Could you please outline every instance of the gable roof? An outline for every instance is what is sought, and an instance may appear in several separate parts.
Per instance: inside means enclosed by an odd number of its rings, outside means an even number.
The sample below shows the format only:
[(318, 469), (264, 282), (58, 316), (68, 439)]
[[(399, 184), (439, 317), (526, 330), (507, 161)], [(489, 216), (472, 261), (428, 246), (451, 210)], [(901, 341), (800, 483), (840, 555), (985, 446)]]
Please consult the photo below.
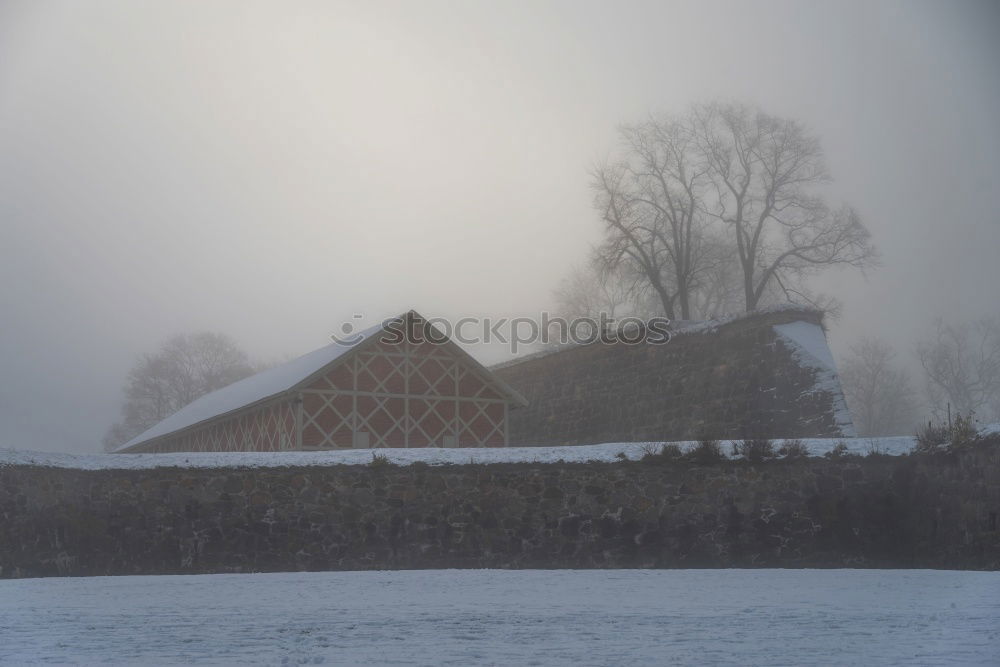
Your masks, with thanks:
[[(406, 318), (427, 321), (413, 310), (393, 318), (387, 319), (358, 333), (355, 344), (333, 343), (204, 395), (117, 448), (114, 452), (123, 452), (143, 443), (170, 435), (228, 414), (237, 412), (302, 387), (337, 363), (347, 358), (350, 353), (366, 347), (370, 342), (380, 338), (377, 334), (384, 332), (389, 324)], [(527, 404), (527, 400), (506, 383), (498, 378), (459, 346), (449, 339), (445, 344), (458, 353), (485, 380), (497, 386), (506, 397), (523, 406)]]

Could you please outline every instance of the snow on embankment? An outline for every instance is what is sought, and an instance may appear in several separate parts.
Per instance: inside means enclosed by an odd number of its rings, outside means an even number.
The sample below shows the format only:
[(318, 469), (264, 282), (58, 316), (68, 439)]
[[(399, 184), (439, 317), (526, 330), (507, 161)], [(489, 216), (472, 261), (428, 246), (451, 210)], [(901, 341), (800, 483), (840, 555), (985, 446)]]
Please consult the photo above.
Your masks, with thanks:
[(816, 381), (812, 392), (828, 392), (832, 399), (835, 422), (845, 436), (855, 436), (856, 432), (844, 398), (835, 363), (823, 330), (820, 325), (802, 321), (772, 326), (774, 330), (789, 345), (796, 360), (802, 366), (816, 370)]
[[(315, 452), (235, 452), (140, 454), (88, 454), (82, 455), (7, 449), (0, 449), (0, 466), (25, 465), (93, 470), (114, 469), (144, 469), (162, 467), (186, 467), (193, 468), (363, 465), (371, 463), (374, 452), (384, 455), (394, 464), (405, 465), (420, 462), (432, 465), (515, 463), (555, 463), (614, 462), (620, 460), (622, 454), (630, 460), (638, 460), (651, 451), (658, 451), (662, 443), (605, 443), (583, 446), (438, 449), (434, 448), (323, 451)], [(839, 442), (844, 442), (851, 453), (864, 454), (874, 449), (888, 454), (896, 455), (908, 452), (915, 445), (912, 436), (870, 439), (807, 439), (803, 441), (812, 455), (819, 456), (831, 450)], [(728, 454), (731, 446), (729, 441), (723, 441), (723, 450)], [(678, 442), (683, 449), (693, 446), (693, 442)]]

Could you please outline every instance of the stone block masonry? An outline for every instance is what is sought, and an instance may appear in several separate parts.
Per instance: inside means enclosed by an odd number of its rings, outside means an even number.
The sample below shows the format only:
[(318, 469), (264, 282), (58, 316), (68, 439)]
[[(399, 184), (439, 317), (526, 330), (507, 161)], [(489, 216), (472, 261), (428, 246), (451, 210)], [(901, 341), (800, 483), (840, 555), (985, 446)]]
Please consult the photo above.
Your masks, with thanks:
[(0, 578), (18, 577), (325, 570), (459, 568), (874, 567), (1000, 569), (1000, 447), (983, 447), (959, 455), (931, 457), (877, 457), (830, 460), (817, 458), (752, 465), (736, 461), (703, 468), (686, 463), (505, 464), (444, 466), (326, 466), (275, 468), (157, 468), (137, 470), (88, 470), (18, 466), (0, 467)]
[[(572, 445), (613, 442), (692, 440), (705, 436), (723, 439), (750, 437), (837, 437), (853, 435), (853, 429), (822, 327), (822, 315), (819, 311), (786, 308), (680, 331), (667, 345), (590, 344), (538, 355), (492, 368), (495, 374), (523, 394), (529, 406), (510, 411), (510, 443), (522, 445)], [(812, 339), (807, 350), (781, 331), (792, 324)]]

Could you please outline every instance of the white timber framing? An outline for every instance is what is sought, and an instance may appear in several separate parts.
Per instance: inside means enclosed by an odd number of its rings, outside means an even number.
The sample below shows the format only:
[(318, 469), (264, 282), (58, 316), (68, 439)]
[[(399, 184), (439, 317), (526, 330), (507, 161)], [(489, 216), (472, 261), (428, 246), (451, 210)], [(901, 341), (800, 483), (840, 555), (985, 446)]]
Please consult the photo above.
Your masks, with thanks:
[[(277, 451), (281, 449), (281, 441), (292, 442), (301, 431), (295, 425), (295, 411), (289, 403), (290, 396), (280, 395), (247, 407), (137, 445), (129, 451), (136, 452), (212, 451)], [(285, 410), (292, 412), (289, 417)]]
[[(303, 389), (300, 394), (314, 396), (310, 409), (303, 412), (302, 430), (312, 425), (320, 434), (322, 440), (310, 444), (309, 449), (353, 446), (355, 439), (349, 444), (336, 438), (333, 431), (344, 432), (340, 429), (324, 429), (321, 415), (329, 409), (340, 424), (347, 424), (352, 434), (368, 433), (368, 447), (388, 447), (402, 435), (403, 446), (442, 446), (449, 437), (460, 446), (481, 446), (493, 441), (494, 436), (501, 436), (504, 444), (509, 443), (506, 427), (510, 398), (504, 397), (504, 389), (469, 367), (467, 361), (442, 344), (419, 352), (411, 342), (405, 340), (393, 349), (358, 350), (345, 362), (350, 370), (351, 389)], [(460, 389), (467, 377), (474, 378), (476, 389), (472, 395), (462, 394)], [(337, 398), (350, 396), (351, 409), (348, 414), (336, 407)], [(359, 380), (366, 372), (374, 385), (366, 389), (360, 388)], [(475, 405), (474, 413), (463, 415), (462, 405)], [(392, 400), (403, 405), (402, 412), (388, 408)], [(503, 410), (491, 415), (490, 405), (503, 405)], [(367, 397), (368, 408), (364, 410), (358, 401)], [(403, 391), (392, 391), (390, 387), (401, 383)], [(415, 386), (419, 380), (426, 391), (416, 391)], [(381, 374), (372, 369), (378, 366), (386, 370)], [(373, 423), (380, 419), (381, 427)]]

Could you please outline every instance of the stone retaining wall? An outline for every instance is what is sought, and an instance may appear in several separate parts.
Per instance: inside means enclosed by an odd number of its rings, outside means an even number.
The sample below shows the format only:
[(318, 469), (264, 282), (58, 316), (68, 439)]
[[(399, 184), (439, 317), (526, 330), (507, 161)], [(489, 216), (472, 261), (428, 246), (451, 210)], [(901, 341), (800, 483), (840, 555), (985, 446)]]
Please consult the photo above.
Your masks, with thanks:
[(242, 469), (81, 470), (19, 466), (0, 468), (0, 577), (408, 568), (813, 567), (911, 567), (1000, 569), (1000, 448), (993, 445), (957, 456), (814, 459), (762, 463), (728, 462), (706, 467), (683, 463), (508, 464), (448, 466), (348, 466)]

